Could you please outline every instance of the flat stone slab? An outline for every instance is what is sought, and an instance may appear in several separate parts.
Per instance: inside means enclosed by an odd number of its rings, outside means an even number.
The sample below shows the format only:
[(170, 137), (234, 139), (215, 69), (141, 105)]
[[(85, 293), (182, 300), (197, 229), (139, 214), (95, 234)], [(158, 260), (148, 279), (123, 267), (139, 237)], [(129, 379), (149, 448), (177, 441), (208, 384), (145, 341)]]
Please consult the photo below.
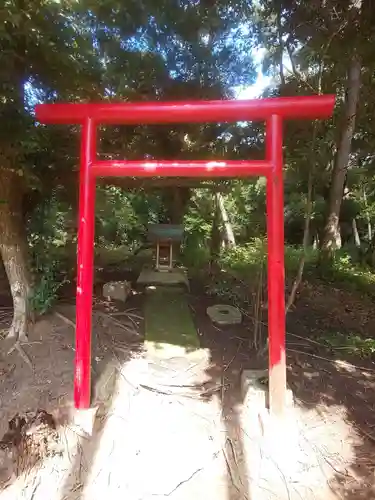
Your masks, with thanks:
[(199, 352), (200, 356), (190, 360), (186, 357), (159, 358), (150, 356), (145, 352), (140, 365), (142, 368), (137, 374), (136, 378), (127, 380), (135, 386), (139, 385), (155, 391), (161, 394), (178, 396), (179, 395), (189, 395), (198, 398), (198, 393), (208, 390), (214, 385), (207, 371), (210, 365), (209, 353), (205, 352)]
[(222, 304), (217, 304), (207, 308), (207, 313), (210, 318), (212, 322), (222, 326), (229, 325), (240, 324), (242, 321), (242, 315), (238, 308), (230, 305)]
[(168, 343), (156, 342), (146, 340), (144, 343), (145, 351), (149, 359), (168, 360), (178, 358), (185, 358), (190, 363), (208, 363), (210, 357), (210, 353), (209, 349), (198, 348), (176, 345)]
[(181, 269), (176, 269), (167, 272), (163, 271), (157, 271), (151, 268), (144, 267), (141, 272), (137, 280), (137, 285), (183, 285), (187, 288), (189, 288), (189, 282), (185, 271)]

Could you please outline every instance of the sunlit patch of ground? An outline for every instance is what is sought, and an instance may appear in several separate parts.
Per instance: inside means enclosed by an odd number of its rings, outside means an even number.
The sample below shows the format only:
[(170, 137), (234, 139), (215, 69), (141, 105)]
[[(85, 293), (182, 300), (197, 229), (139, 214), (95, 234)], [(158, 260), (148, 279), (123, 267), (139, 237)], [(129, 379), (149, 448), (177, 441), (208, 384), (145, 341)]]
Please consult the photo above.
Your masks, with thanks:
[(108, 365), (97, 384), (97, 394), (100, 400), (93, 423), (91, 436), (82, 434), (73, 423), (60, 429), (60, 443), (62, 454), (47, 459), (27, 475), (14, 480), (0, 495), (1, 500), (21, 498), (68, 500), (81, 498), (93, 500), (106, 498), (127, 500), (165, 498), (188, 500), (202, 497), (213, 500), (244, 499), (279, 499), (330, 500), (343, 498), (339, 490), (340, 478), (355, 487), (357, 480), (349, 465), (354, 459), (353, 449), (359, 438), (345, 421), (346, 413), (341, 407), (308, 411), (297, 408), (292, 411), (285, 427), (278, 427), (263, 418), (264, 426), (260, 425), (259, 408), (233, 407), (231, 412), (223, 415), (219, 392), (212, 391), (205, 375), (206, 368), (204, 360), (200, 367), (178, 366), (183, 360), (176, 360), (172, 363), (147, 359), (143, 353), (120, 365), (115, 362)]
[(350, 465), (355, 458), (355, 446), (361, 442), (359, 437), (345, 421), (345, 412), (342, 407), (332, 408), (325, 416), (323, 411), (301, 409), (298, 405), (288, 411), (285, 423), (275, 422), (269, 417), (262, 415), (257, 424), (254, 412), (245, 409), (242, 417), (248, 421), (243, 423), (244, 434), (243, 439), (252, 497), (261, 500), (276, 498), (281, 500), (308, 499), (330, 500), (343, 498), (340, 492), (339, 481), (345, 479), (347, 489), (348, 484), (357, 482), (355, 475), (350, 472)]
[[(111, 407), (100, 435), (97, 449), (91, 467), (83, 497), (88, 499), (103, 498), (103, 494), (114, 498), (140, 498), (144, 499), (167, 496), (179, 499), (187, 484), (202, 475), (206, 468), (211, 470), (213, 485), (221, 483), (221, 450), (224, 436), (220, 420), (220, 406), (217, 401), (208, 403), (198, 399), (194, 392), (186, 389), (184, 396), (179, 395), (183, 388), (173, 394), (162, 394), (173, 391), (162, 384), (163, 375), (150, 374), (150, 367), (145, 359), (134, 359), (121, 368)], [(225, 498), (215, 486), (212, 498)], [(170, 383), (173, 375), (169, 369), (168, 378)], [(182, 384), (181, 376), (176, 384)], [(210, 487), (204, 491), (210, 495)]]

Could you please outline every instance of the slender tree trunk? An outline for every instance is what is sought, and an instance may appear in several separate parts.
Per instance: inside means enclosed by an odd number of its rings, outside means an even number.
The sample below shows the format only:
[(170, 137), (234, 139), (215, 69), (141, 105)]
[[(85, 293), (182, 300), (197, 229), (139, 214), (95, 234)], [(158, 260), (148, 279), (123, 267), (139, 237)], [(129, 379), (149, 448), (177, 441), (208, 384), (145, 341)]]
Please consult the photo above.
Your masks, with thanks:
[(359, 248), (361, 247), (361, 242), (359, 234), (357, 225), (356, 220), (354, 217), (352, 220), (352, 228), (354, 240), (356, 247)]
[(216, 266), (220, 254), (221, 238), (221, 234), (219, 222), (220, 214), (219, 209), (215, 195), (213, 198), (213, 214), (211, 230), (210, 241), (210, 265), (211, 269)]
[(313, 132), (311, 151), (312, 164), (309, 171), (308, 180), (308, 187), (306, 208), (304, 229), (302, 245), (303, 249), (303, 254), (300, 260), (296, 276), (289, 296), (286, 303), (285, 310), (287, 314), (295, 301), (298, 289), (302, 281), (305, 262), (310, 240), (310, 235), (311, 217), (313, 205), (313, 181), (315, 170), (315, 147), (317, 132), (317, 122), (315, 122)]
[(368, 241), (371, 242), (372, 238), (372, 227), (370, 218), (369, 213), (367, 200), (366, 189), (367, 188), (363, 187), (363, 198), (365, 206), (365, 212), (367, 224)]
[(366, 251), (365, 256), (365, 261), (370, 265), (373, 267), (375, 267), (375, 233), (373, 233), (372, 238), (369, 243), (369, 245)]
[(224, 203), (223, 197), (221, 193), (217, 192), (215, 195), (217, 204), (218, 206), (223, 223), (225, 234), (226, 240), (229, 246), (231, 247), (235, 247), (236, 245), (235, 239), (231, 223), (230, 223)]
[(14, 172), (5, 168), (0, 170), (0, 252), (9, 283), (14, 305), (14, 314), (12, 324), (8, 336), (18, 339), (23, 339), (27, 338), (28, 331), (33, 319), (33, 312), (31, 306), (32, 283), (29, 265), (26, 236), (23, 222), (20, 183), (20, 177)]
[(279, 73), (281, 88), (281, 93), (282, 93), (284, 89), (286, 84), (284, 72), (283, 57), (284, 51), (283, 32), (281, 18), (281, 5), (280, 7), (277, 11), (277, 18), (278, 36), (279, 48), (278, 46), (279, 56)]
[(341, 137), (332, 174), (332, 180), (330, 190), (328, 212), (321, 245), (321, 256), (322, 260), (330, 260), (333, 256), (335, 250), (341, 242), (339, 227), (339, 217), (348, 163), (351, 150), (351, 144), (355, 127), (355, 120), (360, 89), (361, 79), (361, 68), (360, 61), (354, 56), (351, 61), (348, 73), (348, 81), (345, 105), (345, 117), (341, 133)]
[(170, 224), (182, 224), (186, 212), (190, 201), (191, 195), (191, 190), (187, 187), (174, 187), (163, 189), (162, 194), (162, 198), (166, 209), (166, 213)]
[(318, 247), (319, 249), (319, 235), (317, 230), (314, 235), (313, 242), (313, 248), (315, 251)]

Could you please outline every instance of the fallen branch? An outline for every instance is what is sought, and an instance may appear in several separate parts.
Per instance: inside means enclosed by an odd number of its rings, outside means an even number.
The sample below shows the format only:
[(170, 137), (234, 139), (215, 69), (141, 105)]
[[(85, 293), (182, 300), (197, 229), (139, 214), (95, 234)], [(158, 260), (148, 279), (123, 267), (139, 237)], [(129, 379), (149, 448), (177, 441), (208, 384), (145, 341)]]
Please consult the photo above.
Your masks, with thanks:
[[(348, 469), (345, 468), (345, 472), (344, 472), (333, 465), (331, 461), (327, 458), (320, 448), (320, 447), (316, 445), (306, 436), (304, 432), (301, 432), (302, 436), (304, 440), (305, 440), (316, 455), (319, 455), (336, 474), (341, 475), (345, 477), (349, 477), (355, 481), (358, 482), (356, 478), (352, 475), (349, 473)], [(374, 440), (375, 442), (375, 437)]]
[(113, 349), (117, 350), (126, 354), (131, 354), (136, 346), (140, 346), (138, 342), (130, 345), (121, 345), (113, 343), (112, 345)]
[[(161, 395), (174, 396), (183, 397), (193, 399), (198, 399), (207, 397), (212, 395), (223, 387), (222, 384), (217, 384), (213, 386), (206, 389), (203, 383), (195, 386), (189, 385), (178, 385), (152, 386), (140, 383), (139, 386), (144, 389)], [(191, 391), (187, 392), (177, 391), (170, 390), (174, 388), (175, 389), (194, 389), (195, 392)], [(225, 386), (229, 386), (229, 384), (225, 384)]]
[(302, 340), (306, 341), (324, 348), (327, 349), (328, 345), (302, 336), (288, 332), (287, 331), (287, 335), (289, 335)]
[(375, 443), (375, 436), (374, 436), (366, 431), (362, 428), (358, 427), (359, 432), (361, 433), (370, 440), (374, 443)]
[[(324, 357), (310, 353), (302, 351), (287, 348), (287, 351), (296, 353), (308, 356), (325, 361), (331, 363), (335, 363), (339, 360)], [(370, 373), (375, 373), (375, 369), (373, 369), (366, 367), (361, 366), (350, 363), (350, 366), (356, 369), (369, 372)]]
[[(301, 339), (307, 342), (317, 345), (326, 349), (328, 348), (328, 346), (315, 340), (305, 337), (286, 331), (286, 335)], [(262, 325), (268, 328), (268, 324), (265, 322), (258, 320), (241, 308), (238, 309), (254, 323), (257, 321)], [(332, 347), (330, 346), (331, 349), (339, 349), (336, 347)]]
[(136, 319), (132, 319), (134, 318), (129, 315), (126, 315), (128, 320), (130, 320), (136, 330), (138, 327), (138, 323), (137, 325)]
[(139, 388), (140, 387), (143, 389), (162, 395), (172, 395), (175, 394), (171, 391), (161, 390), (157, 388), (152, 387), (145, 384), (139, 384)]
[(232, 470), (225, 450), (223, 446), (222, 450), (222, 454), (223, 454), (227, 469), (229, 477), (234, 488), (239, 492), (240, 490), (238, 486), (235, 483)]
[(40, 477), (37, 479), (34, 478), (34, 482), (33, 487), (30, 498), (30, 500), (33, 500), (35, 497), (36, 492), (41, 483), (41, 479)]
[(83, 483), (80, 483), (79, 481), (79, 483), (75, 485), (69, 493), (62, 498), (62, 500), (69, 500), (72, 494), (83, 488)]
[(187, 478), (181, 481), (168, 493), (163, 494), (162, 496), (170, 497), (172, 494), (184, 484), (188, 483), (191, 480), (200, 472), (203, 471), (210, 461), (216, 459), (220, 452), (216, 451), (209, 460), (206, 465), (204, 465), (197, 469)]
[(119, 311), (111, 313), (110, 314), (111, 317), (116, 316), (126, 316), (130, 318), (134, 318), (142, 320), (144, 319), (143, 317), (134, 313), (129, 312), (130, 310), (128, 311)]
[(113, 323), (121, 328), (127, 332), (138, 336), (140, 335), (138, 331), (129, 327), (128, 327), (110, 315), (101, 311), (95, 311), (95, 314), (99, 316), (109, 320), (113, 322)]
[(55, 311), (54, 314), (60, 319), (75, 329), (76, 327), (76, 325), (74, 321), (67, 317), (63, 314), (57, 311)]

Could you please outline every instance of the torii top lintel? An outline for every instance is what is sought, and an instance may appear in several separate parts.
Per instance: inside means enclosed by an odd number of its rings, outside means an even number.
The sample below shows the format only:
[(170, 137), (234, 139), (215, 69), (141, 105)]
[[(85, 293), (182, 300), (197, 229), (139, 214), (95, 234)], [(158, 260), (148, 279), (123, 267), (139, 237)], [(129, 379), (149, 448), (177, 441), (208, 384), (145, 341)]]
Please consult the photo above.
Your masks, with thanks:
[(144, 124), (218, 122), (232, 122), (236, 121), (265, 120), (273, 115), (277, 115), (285, 119), (308, 119), (329, 118), (332, 114), (335, 102), (335, 95), (317, 95), (244, 100), (188, 101), (120, 103), (107, 102), (95, 103), (65, 103), (41, 104), (36, 106), (36, 119), (42, 123), (81, 124), (90, 117), (96, 124)]

